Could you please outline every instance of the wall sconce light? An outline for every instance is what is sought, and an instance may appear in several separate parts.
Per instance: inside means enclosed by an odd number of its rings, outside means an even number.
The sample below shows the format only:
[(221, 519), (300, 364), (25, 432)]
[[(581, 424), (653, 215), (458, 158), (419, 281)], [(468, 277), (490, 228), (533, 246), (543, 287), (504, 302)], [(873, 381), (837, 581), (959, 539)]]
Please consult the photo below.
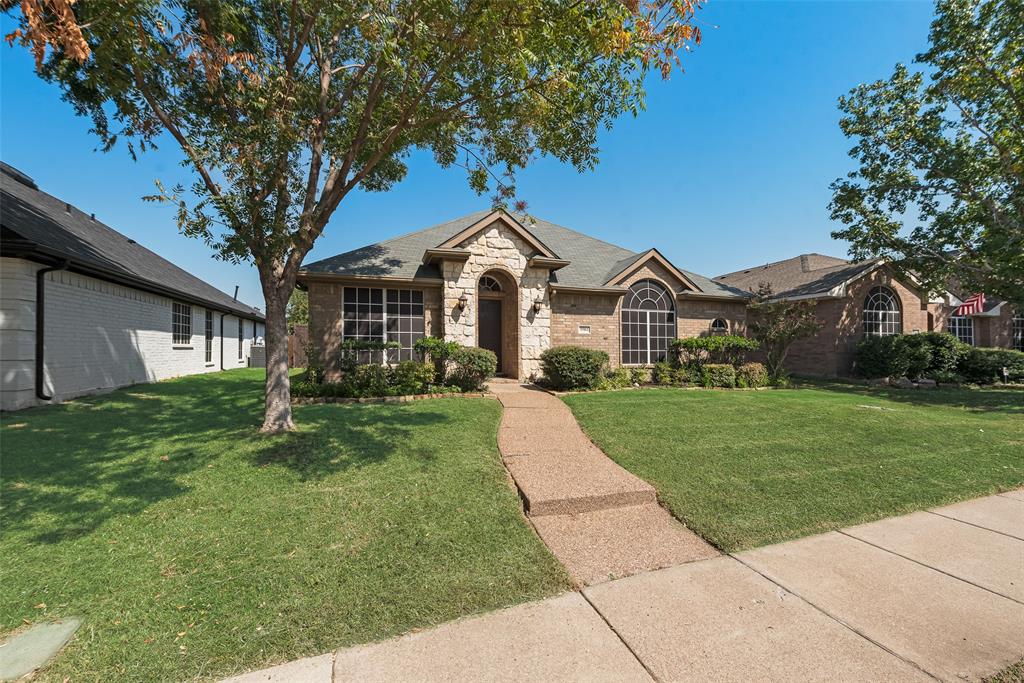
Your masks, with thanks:
[(543, 301), (540, 297), (533, 302), (533, 308), (535, 312), (539, 312), (542, 309), (543, 305)]
[(465, 310), (468, 302), (468, 298), (464, 292), (459, 298), (457, 303), (459, 310)]

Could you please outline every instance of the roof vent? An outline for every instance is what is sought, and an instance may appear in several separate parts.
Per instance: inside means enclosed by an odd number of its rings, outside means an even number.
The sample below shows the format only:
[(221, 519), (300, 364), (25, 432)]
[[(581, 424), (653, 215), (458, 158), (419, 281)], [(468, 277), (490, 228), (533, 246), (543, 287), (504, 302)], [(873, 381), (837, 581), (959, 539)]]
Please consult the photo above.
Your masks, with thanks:
[(90, 216), (91, 220), (94, 221), (96, 220), (95, 215), (95, 213), (91, 213)]
[(69, 214), (71, 213), (71, 207), (70, 203), (66, 203), (65, 208), (65, 212)]
[(38, 187), (34, 180), (28, 175), (4, 162), (0, 162), (0, 170), (3, 174), (24, 185), (33, 189), (38, 189)]

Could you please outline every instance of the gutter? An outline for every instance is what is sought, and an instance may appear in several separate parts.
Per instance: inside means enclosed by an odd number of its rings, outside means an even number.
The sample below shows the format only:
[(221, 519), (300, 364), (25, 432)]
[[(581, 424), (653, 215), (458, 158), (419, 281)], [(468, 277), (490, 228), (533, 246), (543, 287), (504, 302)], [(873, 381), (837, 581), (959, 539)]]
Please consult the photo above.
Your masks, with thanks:
[(44, 267), (36, 272), (35, 331), (35, 391), (36, 397), (43, 401), (51, 401), (53, 396), (45, 393), (44, 386), (45, 352), (44, 336), (45, 324), (45, 275), (51, 272), (62, 271), (68, 268), (70, 262), (65, 259), (54, 266)]

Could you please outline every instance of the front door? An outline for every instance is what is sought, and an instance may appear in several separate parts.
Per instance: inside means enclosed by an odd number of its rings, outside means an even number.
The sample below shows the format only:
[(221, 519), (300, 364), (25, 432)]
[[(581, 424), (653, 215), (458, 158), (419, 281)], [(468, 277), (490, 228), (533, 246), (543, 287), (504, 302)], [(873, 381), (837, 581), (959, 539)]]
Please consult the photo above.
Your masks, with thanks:
[(502, 331), (501, 327), (502, 309), (502, 301), (497, 299), (479, 299), (478, 342), (480, 347), (493, 351), (497, 357), (499, 371), (502, 367)]

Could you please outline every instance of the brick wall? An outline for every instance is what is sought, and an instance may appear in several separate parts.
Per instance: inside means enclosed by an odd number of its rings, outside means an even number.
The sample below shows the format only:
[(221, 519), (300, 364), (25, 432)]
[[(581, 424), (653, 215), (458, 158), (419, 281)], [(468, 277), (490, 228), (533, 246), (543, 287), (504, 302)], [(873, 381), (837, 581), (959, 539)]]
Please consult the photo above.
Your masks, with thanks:
[[(137, 383), (220, 370), (220, 313), (214, 312), (213, 363), (205, 363), (205, 308), (192, 305), (192, 335), (190, 343), (175, 347), (171, 333), (171, 299), (66, 271), (47, 274), (44, 389), (58, 401)], [(4, 258), (0, 260), (2, 287), (0, 294), (0, 340), (2, 371), (2, 409), (9, 410), (39, 404), (34, 387), (35, 351), (35, 273), (44, 266), (20, 259)], [(245, 321), (242, 359), (237, 356), (237, 317), (224, 317), (224, 368), (246, 367), (253, 336), (253, 321)], [(261, 322), (257, 334), (264, 335)]]
[(424, 303), (425, 331), (428, 336), (443, 337), (443, 318), (441, 308), (441, 292), (439, 287), (417, 288), (399, 285), (385, 280), (350, 282), (311, 280), (307, 282), (309, 302), (309, 338), (315, 353), (323, 365), (327, 379), (332, 382), (340, 379), (339, 355), (338, 350), (342, 341), (343, 324), (342, 309), (344, 287), (375, 287), (391, 289), (415, 289), (423, 291)]
[(863, 309), (866, 297), (872, 287), (882, 285), (892, 289), (901, 303), (901, 333), (924, 332), (935, 328), (940, 313), (938, 305), (929, 305), (916, 290), (896, 279), (888, 268), (879, 268), (851, 284), (843, 298), (818, 300), (815, 310), (817, 317), (825, 323), (824, 327), (815, 337), (793, 343), (785, 362), (786, 367), (791, 373), (822, 376), (846, 376), (851, 374), (856, 346), (863, 335)]
[[(624, 297), (559, 293), (552, 300), (552, 346), (575, 345), (602, 350), (608, 353), (612, 367), (620, 365), (621, 355), (620, 330), (621, 307)], [(708, 334), (713, 320), (720, 317), (727, 321), (730, 333), (744, 334), (746, 330), (746, 304), (741, 302), (683, 299), (675, 301), (677, 316), (677, 337), (682, 338)], [(688, 288), (658, 263), (650, 262), (620, 280), (616, 285), (628, 287), (640, 280), (651, 279), (658, 281), (674, 293), (685, 292)], [(582, 333), (580, 327), (589, 328), (589, 333)]]

